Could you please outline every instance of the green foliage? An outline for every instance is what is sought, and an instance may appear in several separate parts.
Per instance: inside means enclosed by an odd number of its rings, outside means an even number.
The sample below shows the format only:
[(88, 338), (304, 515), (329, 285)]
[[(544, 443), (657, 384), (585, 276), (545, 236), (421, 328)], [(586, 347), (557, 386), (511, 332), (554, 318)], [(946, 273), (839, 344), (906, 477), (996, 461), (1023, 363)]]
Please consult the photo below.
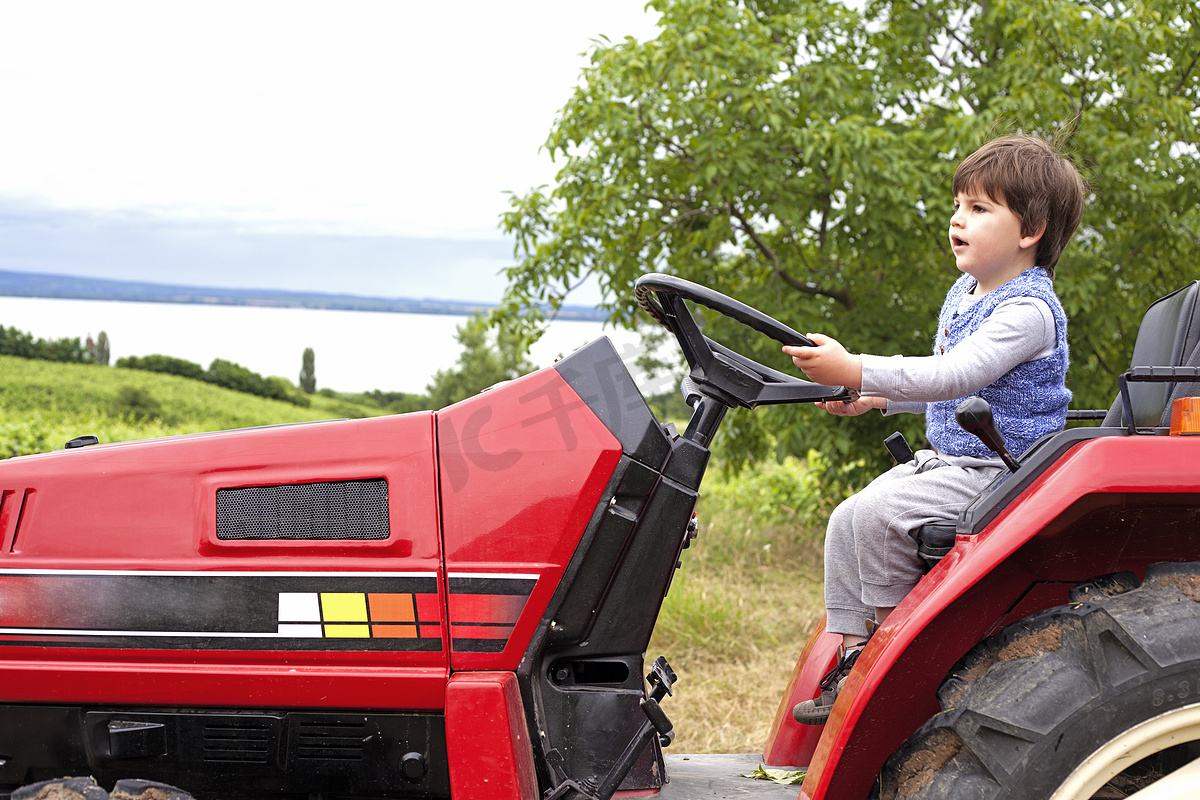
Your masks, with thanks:
[(27, 419), (21, 420), (5, 419), (0, 421), (0, 458), (8, 458), (20, 455), (45, 451), (49, 449), (45, 427), (34, 420)]
[(807, 769), (793, 770), (766, 767), (760, 764), (756, 769), (742, 776), (759, 780), (767, 780), (782, 785), (798, 785), (802, 784), (807, 773)]
[(464, 349), (455, 368), (436, 372), (427, 388), (429, 406), (433, 408), (441, 408), (474, 395), (499, 382), (516, 378), (533, 370), (535, 366), (524, 357), (528, 349), (528, 341), (521, 331), (510, 328), (502, 328), (491, 337), (486, 317), (476, 315), (457, 328), (456, 339)]
[(47, 339), (35, 338), (30, 334), (14, 328), (10, 328), (0, 325), (0, 354), (26, 358), (71, 363), (87, 363), (92, 361), (92, 355), (78, 338)]
[(116, 367), (121, 368), (135, 369), (174, 375), (199, 380), (206, 380), (205, 370), (199, 364), (175, 357), (157, 354), (153, 354), (142, 357), (134, 356), (126, 356), (117, 360)]
[[(1059, 265), (1058, 291), (1071, 318), (1072, 367), (1068, 379), (1079, 407), (1106, 407), (1115, 393), (1115, 376), (1126, 366), (1141, 312), (1153, 300), (1193, 278), (1200, 255), (1197, 167), (1200, 19), (1192, 2), (1154, 0), (1093, 5), (1072, 0), (973, 0), (871, 1), (862, 12), (829, 0), (651, 0), (662, 15), (657, 39), (600, 44), (544, 146), (561, 165), (555, 186), (513, 196), (502, 227), (515, 236), (517, 257), (497, 320), (527, 336), (582, 281), (595, 276), (612, 321), (629, 326), (640, 320), (631, 285), (645, 271), (672, 272), (752, 304), (799, 330), (827, 332), (855, 352), (927, 354), (940, 301), (958, 274), (947, 246), (951, 175), (958, 161), (989, 138), (1018, 129), (1058, 140), (1082, 168), (1092, 187), (1082, 228)], [(730, 414), (720, 444), (733, 460), (817, 449), (842, 463), (886, 467), (887, 456), (878, 442), (898, 425), (894, 417), (835, 418), (802, 406)], [(705, 333), (768, 365), (794, 370), (774, 343), (709, 313)], [(923, 422), (911, 416), (899, 426), (914, 444), (922, 442)]]
[(788, 454), (779, 460), (769, 459), (754, 463), (752, 467), (727, 474), (707, 475), (703, 489), (707, 507), (717, 513), (730, 513), (738, 510), (747, 515), (747, 524), (754, 526), (772, 526), (787, 525), (819, 529), (823, 527), (830, 511), (842, 500), (855, 490), (853, 478), (864, 465), (860, 463), (843, 463), (835, 466), (820, 452), (811, 449), (804, 461)]
[[(428, 409), (428, 402), (424, 396), (397, 392), (382, 392), (378, 390), (361, 393), (352, 393), (338, 392), (329, 388), (323, 388), (316, 392), (313, 399), (335, 412), (337, 416), (347, 418), (358, 418), (371, 415), (386, 414), (399, 414)], [(326, 402), (316, 400), (322, 397)]]
[(246, 393), (274, 399), (287, 400), (287, 393), (278, 384), (270, 382), (262, 376), (236, 363), (223, 359), (214, 359), (209, 367), (206, 380), (223, 387)]
[(387, 392), (379, 390), (373, 390), (368, 392), (340, 395), (354, 402), (376, 407), (391, 414), (399, 414), (430, 409), (429, 399), (424, 395), (400, 392)]
[(679, 425), (685, 425), (690, 418), (692, 411), (686, 404), (680, 392), (675, 391), (651, 396), (645, 398), (647, 404), (656, 418), (663, 422), (671, 421)]
[(169, 374), (206, 382), (244, 393), (287, 402), (300, 406), (308, 406), (311, 401), (284, 378), (274, 376), (264, 377), (236, 363), (223, 359), (215, 359), (206, 371), (199, 364), (171, 356), (153, 354), (144, 357), (128, 356), (117, 360), (116, 367)]
[(307, 394), (311, 394), (315, 392), (316, 388), (315, 365), (315, 354), (313, 348), (309, 347), (304, 349), (302, 356), (302, 366), (299, 378), (299, 387)]

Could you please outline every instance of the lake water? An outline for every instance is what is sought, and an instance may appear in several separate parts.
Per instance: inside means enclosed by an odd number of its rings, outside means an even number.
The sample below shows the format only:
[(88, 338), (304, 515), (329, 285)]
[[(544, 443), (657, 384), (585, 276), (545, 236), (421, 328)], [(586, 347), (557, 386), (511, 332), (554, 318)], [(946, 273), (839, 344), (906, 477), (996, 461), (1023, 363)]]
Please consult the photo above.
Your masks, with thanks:
[[(467, 318), (459, 316), (213, 305), (0, 297), (0, 325), (18, 328), (40, 338), (95, 337), (103, 329), (110, 340), (111, 364), (124, 355), (164, 354), (192, 361), (206, 368), (215, 357), (233, 361), (263, 375), (278, 375), (297, 383), (304, 348), (314, 348), (317, 387), (349, 392), (379, 390), (423, 393), (434, 372), (454, 366), (461, 350), (453, 334)], [(532, 362), (541, 367), (602, 335), (608, 335), (627, 364), (639, 353), (639, 337), (635, 332), (616, 330), (595, 322), (555, 321), (530, 354)]]

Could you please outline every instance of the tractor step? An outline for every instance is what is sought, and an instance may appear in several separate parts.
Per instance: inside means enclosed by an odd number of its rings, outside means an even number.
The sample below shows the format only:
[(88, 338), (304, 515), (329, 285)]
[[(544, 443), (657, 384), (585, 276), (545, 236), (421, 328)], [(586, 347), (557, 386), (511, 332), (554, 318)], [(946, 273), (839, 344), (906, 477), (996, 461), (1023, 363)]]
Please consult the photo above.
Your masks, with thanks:
[(747, 798), (747, 800), (795, 800), (799, 792), (799, 785), (784, 785), (765, 780), (743, 777), (751, 774), (761, 765), (761, 756), (757, 754), (702, 754), (692, 755), (664, 754), (669, 781), (656, 796), (654, 800), (706, 800)]

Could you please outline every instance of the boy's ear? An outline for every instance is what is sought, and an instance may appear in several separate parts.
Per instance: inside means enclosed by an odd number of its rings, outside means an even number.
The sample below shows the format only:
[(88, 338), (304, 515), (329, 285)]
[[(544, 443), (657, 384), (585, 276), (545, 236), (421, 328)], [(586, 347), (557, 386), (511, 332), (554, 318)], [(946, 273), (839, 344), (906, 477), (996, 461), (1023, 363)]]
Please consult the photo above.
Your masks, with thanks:
[(1023, 235), (1019, 242), (1020, 248), (1025, 249), (1036, 245), (1044, 235), (1047, 225), (1046, 221), (1042, 221), (1034, 233), (1027, 235)]

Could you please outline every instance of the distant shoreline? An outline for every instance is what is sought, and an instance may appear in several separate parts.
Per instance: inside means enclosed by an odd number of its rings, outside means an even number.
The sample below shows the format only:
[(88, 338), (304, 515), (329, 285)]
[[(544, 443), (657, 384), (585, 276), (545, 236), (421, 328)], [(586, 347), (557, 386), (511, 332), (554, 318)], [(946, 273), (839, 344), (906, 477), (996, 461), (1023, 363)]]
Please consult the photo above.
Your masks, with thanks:
[[(282, 290), (201, 287), (93, 278), (42, 273), (29, 273), (0, 270), (0, 296), (92, 300), (321, 309), (394, 313), (468, 316), (495, 308), (495, 304), (433, 299), (391, 298)], [(599, 309), (586, 306), (564, 306), (555, 317), (561, 320), (603, 322), (607, 315)]]

